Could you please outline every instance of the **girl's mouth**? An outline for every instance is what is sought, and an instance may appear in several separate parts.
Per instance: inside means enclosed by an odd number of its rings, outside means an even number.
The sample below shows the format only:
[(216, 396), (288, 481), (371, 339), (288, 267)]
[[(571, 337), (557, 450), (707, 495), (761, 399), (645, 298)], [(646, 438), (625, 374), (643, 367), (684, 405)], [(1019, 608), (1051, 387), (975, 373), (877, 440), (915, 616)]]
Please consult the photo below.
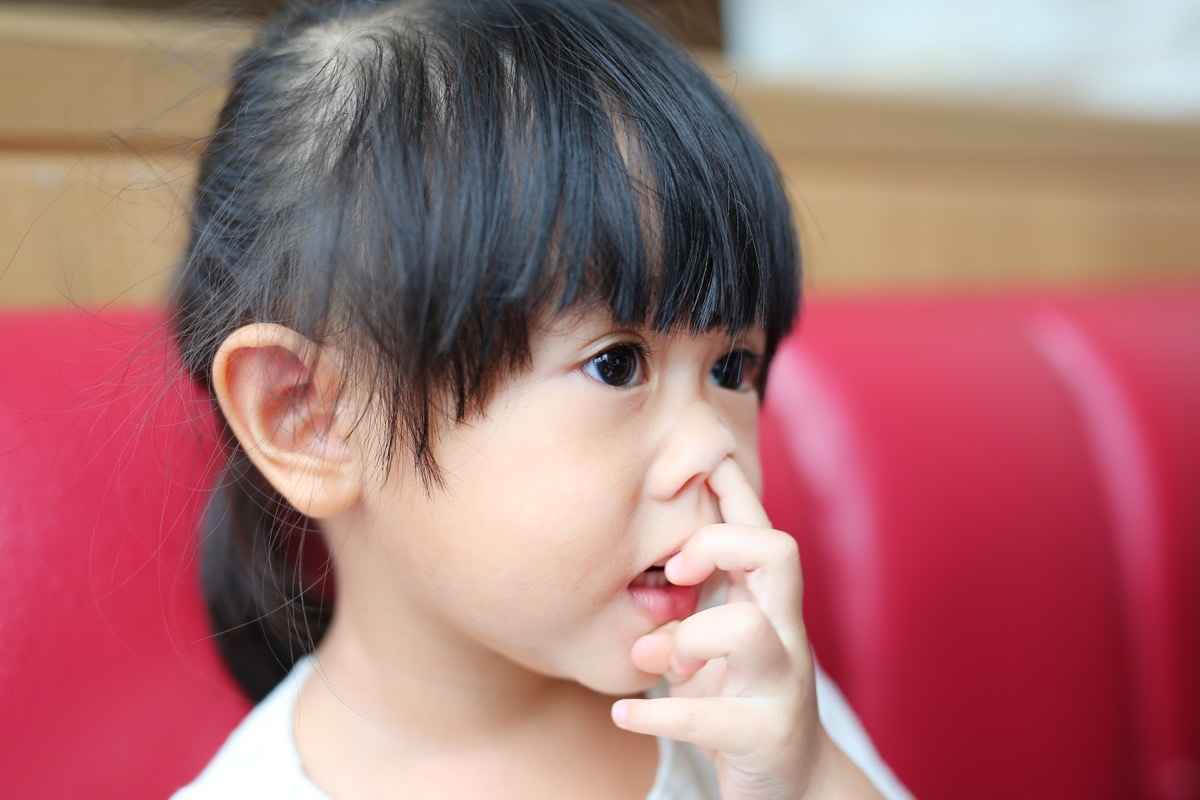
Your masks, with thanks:
[(652, 566), (646, 570), (631, 582), (631, 587), (664, 588), (670, 584), (665, 575), (665, 569), (661, 566)]
[(700, 597), (700, 586), (684, 586), (672, 584), (667, 578), (663, 567), (657, 565), (649, 568), (636, 577), (629, 585), (628, 590), (631, 597), (638, 606), (652, 619), (657, 627), (673, 620), (681, 620), (695, 613)]

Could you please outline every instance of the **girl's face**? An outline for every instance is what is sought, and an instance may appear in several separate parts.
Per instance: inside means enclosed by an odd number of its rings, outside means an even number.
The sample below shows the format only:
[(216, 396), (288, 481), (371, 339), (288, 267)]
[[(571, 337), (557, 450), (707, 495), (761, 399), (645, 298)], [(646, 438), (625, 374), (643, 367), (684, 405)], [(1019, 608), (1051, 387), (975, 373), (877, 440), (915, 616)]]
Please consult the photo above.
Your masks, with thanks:
[(426, 492), (416, 474), (401, 465), (370, 487), (363, 502), (368, 535), (339, 554), (339, 613), (346, 602), (368, 609), (369, 633), (434, 666), (440, 659), (481, 664), (497, 656), (543, 675), (567, 678), (608, 694), (640, 691), (658, 679), (633, 667), (629, 651), (636, 638), (695, 611), (698, 590), (667, 585), (658, 567), (703, 525), (719, 521), (716, 501), (705, 480), (723, 459), (733, 457), (757, 489), (760, 481), (756, 439), (759, 399), (754, 386), (764, 344), (762, 332), (753, 330), (735, 340), (725, 335), (654, 334), (615, 327), (603, 314), (555, 317), (532, 335), (532, 367), (508, 379), (491, 401), (486, 414), (441, 432), (434, 453), (446, 476), (446, 489)]

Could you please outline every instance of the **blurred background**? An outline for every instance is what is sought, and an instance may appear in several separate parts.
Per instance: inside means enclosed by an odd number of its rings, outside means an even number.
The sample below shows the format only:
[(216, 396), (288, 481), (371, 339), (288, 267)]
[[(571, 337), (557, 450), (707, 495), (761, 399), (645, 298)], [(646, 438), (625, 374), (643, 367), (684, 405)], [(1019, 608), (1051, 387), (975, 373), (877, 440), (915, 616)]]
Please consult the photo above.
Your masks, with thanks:
[(855, 0), (839, 3), (822, 0), (724, 0), (724, 39), (730, 60), (756, 73), (830, 89), (936, 97), (967, 103), (1037, 107), (1152, 120), (1200, 120), (1200, 5), (1191, 0), (978, 0), (966, 3), (947, 0)]
[[(1200, 6), (1191, 0), (981, 0), (977, 2), (854, 0), (659, 0), (649, 5), (735, 97), (777, 156), (792, 192), (801, 226), (810, 289), (820, 294), (1123, 285), (1160, 281), (1200, 272)], [(134, 304), (162, 298), (179, 248), (197, 142), (212, 124), (228, 53), (247, 37), (251, 21), (279, 4), (275, 0), (234, 4), (151, 0), (0, 3), (0, 246), (0, 306)]]

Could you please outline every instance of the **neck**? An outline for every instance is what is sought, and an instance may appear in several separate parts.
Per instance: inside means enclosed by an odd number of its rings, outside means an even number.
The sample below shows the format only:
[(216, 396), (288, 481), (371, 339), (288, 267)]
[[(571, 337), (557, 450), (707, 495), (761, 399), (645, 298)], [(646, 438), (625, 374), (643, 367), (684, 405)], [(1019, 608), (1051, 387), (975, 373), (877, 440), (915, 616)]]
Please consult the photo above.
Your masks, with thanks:
[(571, 708), (590, 713), (600, 707), (605, 718), (612, 701), (572, 682), (541, 676), (496, 654), (466, 647), (451, 656), (444, 641), (413, 641), (402, 635), (399, 641), (382, 642), (359, 635), (360, 628), (354, 621), (338, 616), (317, 653), (317, 669), (326, 687), (350, 710), (399, 730), (412, 730), (422, 739), (461, 743), (466, 739), (491, 740), (549, 715), (558, 715)]
[(309, 778), (332, 797), (436, 796), (451, 797), (531, 797), (572, 795), (578, 797), (645, 797), (654, 781), (659, 758), (655, 739), (619, 730), (610, 722), (611, 699), (572, 682), (543, 677), (501, 659), (479, 660), (469, 668), (436, 669), (428, 651), (415, 658), (391, 659), (376, 646), (368, 646), (344, 624), (332, 626), (317, 654), (316, 674), (302, 690), (293, 724), (296, 747)]
[(310, 690), (328, 692), (341, 708), (403, 736), (409, 731), (423, 742), (439, 741), (463, 746), (473, 740), (490, 741), (530, 725), (544, 726), (551, 720), (611, 726), (609, 711), (613, 700), (572, 682), (538, 674), (473, 641), (452, 635), (422, 613), (405, 614), (349, 594), (339, 596), (335, 617), (317, 652), (316, 669), (320, 680), (310, 681)]

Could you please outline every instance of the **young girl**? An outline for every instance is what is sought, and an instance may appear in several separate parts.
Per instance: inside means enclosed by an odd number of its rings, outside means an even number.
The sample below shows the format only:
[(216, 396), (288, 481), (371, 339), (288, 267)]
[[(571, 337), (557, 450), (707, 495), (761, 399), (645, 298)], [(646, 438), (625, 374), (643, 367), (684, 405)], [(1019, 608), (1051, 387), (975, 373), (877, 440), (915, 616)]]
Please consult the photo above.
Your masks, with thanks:
[(792, 537), (772, 529), (760, 505), (755, 423), (771, 357), (798, 307), (798, 257), (789, 209), (774, 166), (723, 97), (687, 58), (627, 12), (599, 0), (344, 0), (289, 13), (266, 30), (236, 65), (232, 93), (201, 162), (191, 241), (177, 290), (176, 334), (189, 371), (210, 390), (225, 423), (229, 461), (206, 520), (204, 582), (224, 653), (236, 677), (259, 704), (200, 777), (177, 797), (791, 798), (904, 796), (833, 687), (814, 669), (801, 618), (801, 576)]

